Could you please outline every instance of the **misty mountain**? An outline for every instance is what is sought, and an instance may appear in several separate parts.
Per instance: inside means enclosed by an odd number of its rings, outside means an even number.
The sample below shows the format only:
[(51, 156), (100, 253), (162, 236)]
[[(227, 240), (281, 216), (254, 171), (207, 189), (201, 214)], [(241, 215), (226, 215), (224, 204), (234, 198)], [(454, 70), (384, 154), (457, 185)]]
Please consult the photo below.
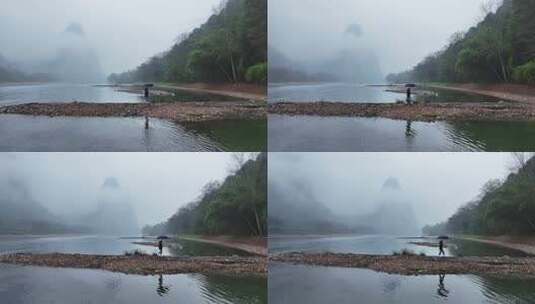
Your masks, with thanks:
[(419, 230), (414, 211), (410, 203), (400, 199), (403, 195), (398, 181), (394, 178), (388, 178), (381, 189), (381, 196), (372, 212), (363, 214), (356, 209), (357, 214), (334, 214), (325, 204), (318, 201), (315, 197), (309, 185), (297, 181), (287, 185), (274, 182), (270, 185), (269, 192), (270, 202), (269, 207), (269, 228), (271, 233), (288, 234), (341, 234), (346, 233), (408, 235), (418, 234)]
[(291, 59), (275, 48), (271, 47), (269, 51), (269, 76), (270, 82), (342, 82), (365, 83), (381, 82), (384, 78), (381, 71), (378, 59), (373, 52), (363, 49), (346, 49), (339, 52), (334, 56), (325, 59), (319, 62), (303, 62)]
[[(278, 183), (271, 183), (269, 186), (269, 201), (268, 208), (269, 232), (276, 234), (328, 234), (358, 232), (357, 227), (353, 227), (343, 224), (341, 220), (333, 215), (332, 211), (316, 199), (313, 194), (309, 185), (297, 181), (289, 185), (282, 185)], [(362, 232), (369, 232), (366, 228)]]
[(324, 62), (312, 66), (310, 71), (324, 73), (335, 76), (337, 80), (346, 82), (359, 83), (367, 83), (382, 82), (384, 78), (381, 71), (378, 58), (371, 50), (361, 49), (347, 49), (341, 51), (336, 55), (331, 58), (326, 59)]
[(38, 73), (28, 74), (30, 73), (25, 73), (15, 64), (9, 61), (0, 54), (0, 83), (5, 82), (20, 82), (43, 81), (48, 81), (53, 80), (51, 76), (47, 74)]
[(57, 217), (35, 200), (30, 193), (26, 185), (20, 180), (13, 178), (8, 178), (4, 180), (0, 180), (0, 193), (3, 193), (0, 197), (0, 207), (2, 211), (0, 213), (0, 234), (45, 234), (81, 232), (83, 228), (66, 225)]
[(98, 205), (94, 211), (77, 219), (77, 222), (89, 228), (93, 232), (101, 234), (120, 235), (135, 234), (139, 232), (139, 227), (136, 214), (132, 206), (128, 201), (128, 197), (123, 192), (118, 182), (115, 178), (107, 178), (100, 189)]
[(55, 57), (49, 61), (41, 63), (39, 70), (51, 74), (56, 79), (64, 81), (84, 83), (85, 82), (97, 82), (101, 81), (105, 78), (103, 74), (98, 56), (94, 50), (90, 48), (73, 46), (59, 49)]
[(332, 82), (336, 81), (336, 77), (333, 75), (322, 73), (307, 72), (304, 66), (291, 60), (278, 50), (270, 46), (268, 54), (268, 62), (269, 68), (268, 79), (270, 83), (293, 82)]

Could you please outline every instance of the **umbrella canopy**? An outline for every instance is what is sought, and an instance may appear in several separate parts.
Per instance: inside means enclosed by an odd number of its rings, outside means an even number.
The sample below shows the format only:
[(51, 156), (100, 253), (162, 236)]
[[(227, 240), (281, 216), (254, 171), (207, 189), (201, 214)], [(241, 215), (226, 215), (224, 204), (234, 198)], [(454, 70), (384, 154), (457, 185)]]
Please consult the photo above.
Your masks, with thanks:
[(158, 236), (157, 239), (169, 239), (169, 237), (165, 236)]
[(447, 236), (439, 236), (438, 239), (443, 240), (447, 240), (450, 238)]
[(410, 88), (415, 88), (417, 85), (413, 83), (407, 83), (406, 85), (405, 83), (405, 87)]

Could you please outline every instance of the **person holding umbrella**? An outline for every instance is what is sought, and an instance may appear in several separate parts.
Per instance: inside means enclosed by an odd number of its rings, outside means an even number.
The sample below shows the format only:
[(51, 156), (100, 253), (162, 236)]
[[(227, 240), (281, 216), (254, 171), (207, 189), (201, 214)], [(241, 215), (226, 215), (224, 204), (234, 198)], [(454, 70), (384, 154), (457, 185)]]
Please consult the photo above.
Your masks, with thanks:
[(163, 241), (164, 239), (168, 239), (168, 237), (166, 236), (159, 236), (157, 239), (159, 240), (158, 244), (159, 254), (162, 255), (163, 255)]
[(406, 103), (410, 105), (412, 101), (411, 97), (412, 93), (411, 88), (415, 88), (416, 86), (415, 84), (409, 83), (404, 86), (407, 88), (407, 96)]

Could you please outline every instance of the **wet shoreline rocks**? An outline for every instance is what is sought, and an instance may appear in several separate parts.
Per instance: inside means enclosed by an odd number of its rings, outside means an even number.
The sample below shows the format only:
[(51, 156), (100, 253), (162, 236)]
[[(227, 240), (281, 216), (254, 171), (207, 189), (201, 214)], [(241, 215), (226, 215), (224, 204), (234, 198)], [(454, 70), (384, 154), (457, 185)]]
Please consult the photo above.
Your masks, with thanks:
[(268, 104), (268, 114), (274, 114), (296, 116), (302, 115), (307, 116), (342, 117), (377, 117), (401, 120), (406, 120), (427, 122), (442, 121), (535, 121), (535, 106), (530, 104), (514, 102), (486, 103), (421, 103), (408, 105), (403, 104), (354, 103), (334, 102), (280, 102)]
[(181, 102), (160, 104), (140, 103), (97, 103), (73, 102), (71, 103), (30, 103), (0, 107), (0, 114), (12, 114), (57, 117), (61, 116), (74, 117), (147, 117), (171, 120), (177, 122), (196, 122), (233, 119), (248, 119), (253, 120), (266, 118), (266, 106), (245, 102)]
[(535, 277), (535, 258), (531, 257), (520, 258), (504, 257), (431, 257), (412, 255), (397, 255), (393, 256), (379, 255), (340, 254), (330, 253), (316, 254), (294, 253), (270, 256), (270, 261), (301, 265), (355, 268), (365, 268), (390, 274), (411, 275), (464, 274), (484, 274), (515, 275)]
[(222, 257), (167, 257), (143, 255), (121, 256), (90, 255), (80, 254), (62, 254), (58, 253), (50, 254), (41, 254), (19, 253), (18, 254), (0, 255), (0, 263), (28, 266), (37, 266), (63, 268), (96, 269), (128, 274), (147, 275), (165, 274), (170, 275), (174, 274), (197, 273), (223, 274), (240, 275), (252, 275), (267, 276), (267, 259), (259, 257), (240, 257), (236, 256)]

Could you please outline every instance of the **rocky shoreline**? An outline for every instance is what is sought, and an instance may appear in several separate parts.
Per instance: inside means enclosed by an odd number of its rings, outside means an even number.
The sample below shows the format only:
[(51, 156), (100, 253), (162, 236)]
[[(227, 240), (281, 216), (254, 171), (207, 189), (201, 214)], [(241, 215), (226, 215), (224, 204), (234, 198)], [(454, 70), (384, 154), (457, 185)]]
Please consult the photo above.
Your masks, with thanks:
[(530, 104), (514, 102), (486, 103), (422, 103), (410, 105), (404, 104), (351, 103), (335, 102), (282, 102), (278, 103), (273, 103), (268, 105), (268, 114), (274, 114), (295, 116), (302, 115), (308, 116), (343, 117), (380, 117), (389, 119), (419, 121), (425, 122), (444, 121), (535, 121), (535, 106)]
[(94, 255), (72, 254), (35, 254), (20, 253), (8, 255), (0, 255), (0, 263), (30, 266), (38, 266), (64, 268), (97, 269), (128, 274), (147, 275), (164, 274), (205, 273), (243, 275), (252, 275), (267, 276), (267, 259), (259, 257), (239, 257), (235, 256), (227, 257), (170, 257), (148, 256), (143, 255), (139, 256), (114, 256)]
[(292, 253), (272, 256), (270, 261), (304, 265), (335, 267), (358, 268), (365, 268), (380, 272), (391, 274), (411, 275), (464, 274), (486, 274), (515, 275), (535, 277), (535, 258), (529, 257), (523, 258), (501, 257), (431, 257), (407, 255), (388, 256), (382, 255), (336, 254), (332, 253), (316, 254)]
[(63, 116), (72, 117), (147, 117), (171, 120), (177, 122), (196, 122), (220, 120), (243, 119), (266, 119), (266, 110), (265, 106), (254, 103), (242, 102), (182, 102), (160, 104), (138, 103), (95, 103), (73, 102), (71, 103), (32, 103), (0, 107), (0, 114), (12, 114), (57, 117)]

